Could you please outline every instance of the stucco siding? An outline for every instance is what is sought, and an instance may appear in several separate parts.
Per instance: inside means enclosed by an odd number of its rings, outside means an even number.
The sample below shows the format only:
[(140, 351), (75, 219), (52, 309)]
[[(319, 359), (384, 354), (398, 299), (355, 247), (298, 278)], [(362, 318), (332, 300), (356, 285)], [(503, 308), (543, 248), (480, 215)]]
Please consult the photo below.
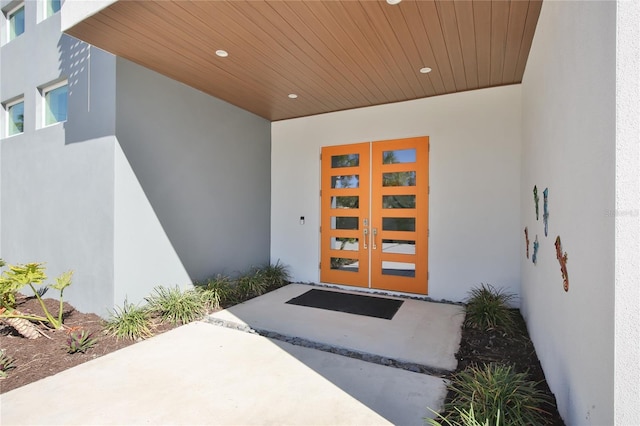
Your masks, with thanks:
[[(615, 163), (615, 96), (616, 2), (544, 2), (522, 86), (523, 96), (522, 227), (528, 226), (531, 240), (537, 235), (540, 242), (537, 266), (521, 255), (523, 278), (523, 312), (549, 384), (556, 397), (560, 413), (567, 424), (594, 425), (613, 424), (614, 331)], [(542, 217), (536, 221), (532, 189), (538, 187), (542, 216), (544, 188), (549, 190), (549, 236), (544, 236)], [(561, 237), (562, 253), (568, 254), (569, 289), (566, 293), (554, 243), (557, 236)]]
[(116, 202), (116, 292), (119, 299), (128, 294), (129, 301), (141, 298), (155, 285), (181, 285), (219, 273), (234, 274), (269, 261), (270, 215), (270, 123), (266, 120), (123, 59), (117, 58), (117, 136), (119, 144), (117, 151)]
[[(305, 282), (319, 282), (320, 152), (322, 146), (338, 145), (419, 136), (430, 136), (429, 254), (429, 296), (435, 299), (464, 300), (472, 287), (485, 282), (517, 294), (520, 290), (520, 234), (518, 214), (520, 203), (520, 87), (516, 85), (483, 90), (276, 122), (272, 126), (272, 146), (271, 257), (292, 265), (293, 279)], [(305, 225), (299, 225), (299, 216), (305, 216)]]

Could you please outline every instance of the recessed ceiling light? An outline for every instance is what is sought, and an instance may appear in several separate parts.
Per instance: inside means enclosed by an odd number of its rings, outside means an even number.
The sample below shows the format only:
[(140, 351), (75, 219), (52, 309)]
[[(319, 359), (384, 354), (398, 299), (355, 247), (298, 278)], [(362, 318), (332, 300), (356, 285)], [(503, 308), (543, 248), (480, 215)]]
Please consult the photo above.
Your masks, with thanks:
[(287, 96), (291, 99), (295, 99), (298, 98), (298, 95), (294, 93), (292, 93)]
[(420, 69), (419, 72), (425, 74), (429, 73), (433, 70), (432, 69), (428, 67), (424, 67)]
[(402, 0), (386, 0), (388, 4), (393, 5), (399, 4)]
[(222, 57), (226, 57), (228, 56), (228, 52), (224, 50), (218, 50), (215, 52), (217, 56)]

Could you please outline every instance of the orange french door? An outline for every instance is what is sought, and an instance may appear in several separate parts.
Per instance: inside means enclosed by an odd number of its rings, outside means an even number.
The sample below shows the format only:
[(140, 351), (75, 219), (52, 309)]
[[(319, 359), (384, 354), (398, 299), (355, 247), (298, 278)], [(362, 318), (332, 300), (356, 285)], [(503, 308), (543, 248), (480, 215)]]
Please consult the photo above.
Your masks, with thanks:
[(428, 268), (428, 137), (412, 138), (323, 148), (322, 152), (321, 231), (321, 282), (421, 294), (427, 294)]

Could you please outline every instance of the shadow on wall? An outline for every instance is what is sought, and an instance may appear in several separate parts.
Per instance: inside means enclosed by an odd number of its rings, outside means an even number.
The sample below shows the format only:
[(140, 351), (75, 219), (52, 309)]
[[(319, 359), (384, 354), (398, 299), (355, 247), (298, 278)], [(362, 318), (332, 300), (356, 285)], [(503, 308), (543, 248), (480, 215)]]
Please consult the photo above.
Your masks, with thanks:
[[(129, 250), (134, 257), (145, 252), (145, 262), (151, 266), (172, 258), (170, 250), (174, 250), (181, 264), (192, 279), (199, 280), (218, 273), (233, 274), (269, 261), (270, 235), (270, 122), (227, 103), (123, 59), (117, 58), (116, 135), (124, 157), (116, 161), (116, 210), (118, 226), (116, 250)], [(168, 275), (172, 266), (163, 264)]]
[(60, 75), (68, 79), (68, 120), (64, 123), (65, 131), (65, 143), (68, 144), (86, 141), (115, 134), (115, 56), (94, 47), (73, 37), (63, 34), (58, 41)]

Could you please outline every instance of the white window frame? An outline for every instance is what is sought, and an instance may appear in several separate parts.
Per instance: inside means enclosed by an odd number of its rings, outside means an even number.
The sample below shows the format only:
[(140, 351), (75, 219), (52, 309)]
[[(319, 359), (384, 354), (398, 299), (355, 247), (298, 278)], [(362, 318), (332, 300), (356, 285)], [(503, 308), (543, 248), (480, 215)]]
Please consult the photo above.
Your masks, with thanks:
[(49, 6), (55, 0), (38, 0), (37, 23), (41, 22), (51, 17), (60, 12), (62, 4), (61, 5), (62, 1), (60, 0), (60, 9), (52, 14), (49, 14)]
[[(41, 96), (40, 107), (41, 116), (39, 121), (40, 125), (40, 128), (50, 127), (58, 124), (66, 122), (68, 118), (68, 80), (64, 79), (41, 87), (39, 88), (40, 96)], [(49, 124), (46, 123), (46, 119), (47, 105), (46, 95), (50, 92), (63, 86), (67, 86), (67, 109), (66, 113), (67, 119)]]
[[(5, 12), (6, 22), (6, 37), (7, 43), (19, 37), (26, 32), (26, 5), (24, 1), (17, 4), (12, 8)], [(24, 32), (12, 38), (11, 35), (11, 18), (14, 14), (22, 8), (25, 9), (24, 20), (24, 25), (25, 27)]]
[(3, 138), (8, 138), (20, 135), (24, 133), (25, 120), (24, 113), (23, 111), (23, 127), (22, 131), (14, 134), (9, 135), (9, 128), (10, 114), (9, 109), (14, 106), (25, 101), (24, 96), (19, 96), (21, 97), (14, 98), (8, 101), (2, 103), (4, 116), (3, 124), (4, 124)]

